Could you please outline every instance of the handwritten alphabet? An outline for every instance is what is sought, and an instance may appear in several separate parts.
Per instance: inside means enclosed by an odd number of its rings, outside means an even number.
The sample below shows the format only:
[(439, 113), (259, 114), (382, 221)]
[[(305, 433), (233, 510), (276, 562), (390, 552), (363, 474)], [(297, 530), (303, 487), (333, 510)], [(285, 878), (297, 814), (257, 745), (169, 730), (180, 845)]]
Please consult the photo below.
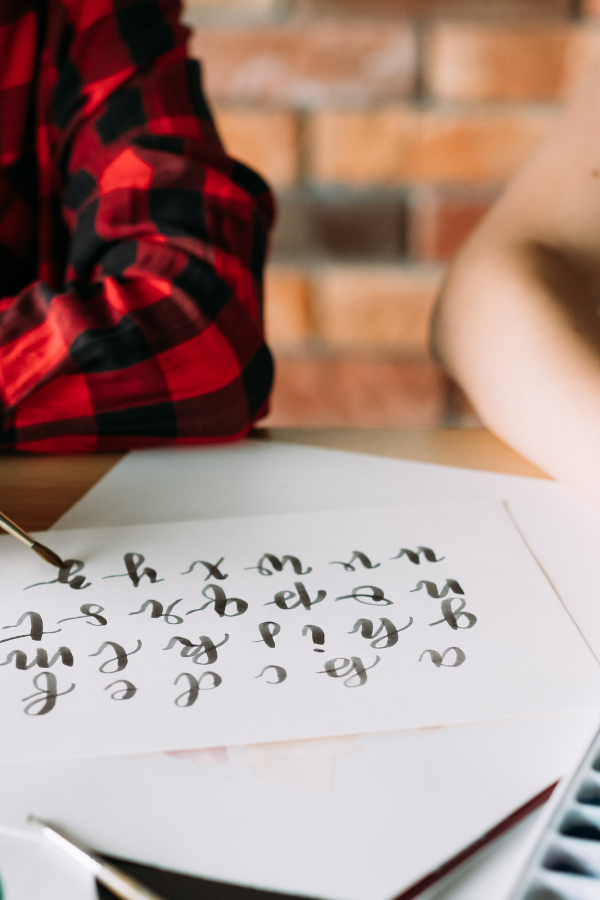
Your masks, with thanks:
[[(326, 596), (326, 591), (322, 590), (318, 590), (317, 595), (315, 599), (311, 599), (303, 583), (301, 582), (294, 582), (297, 594), (292, 591), (280, 591), (276, 593), (273, 601), (270, 601), (264, 605), (274, 604), (279, 608), (283, 610), (289, 610), (294, 609), (301, 605), (306, 609), (310, 610), (315, 605), (322, 602)], [(297, 595), (299, 599), (297, 602), (288, 606), (287, 602)]]
[(420, 554), (422, 553), (425, 559), (429, 562), (439, 562), (446, 558), (444, 557), (437, 557), (434, 551), (430, 548), (423, 546), (418, 546), (416, 552), (413, 550), (405, 548), (401, 548), (398, 554), (390, 559), (399, 559), (406, 555), (410, 562), (416, 565), (420, 565)]
[[(246, 570), (257, 569), (259, 573), (264, 576), (272, 576), (274, 571), (281, 572), (286, 564), (290, 563), (295, 574), (300, 575), (304, 575), (309, 573), (313, 570), (310, 566), (303, 570), (300, 560), (296, 556), (290, 555), (285, 555), (280, 558), (270, 553), (265, 553), (260, 559), (257, 566), (251, 567), (246, 567)], [(264, 565), (265, 560), (270, 563), (272, 570)]]
[[(227, 598), (223, 589), (218, 585), (208, 584), (202, 591), (203, 596), (210, 598), (207, 603), (200, 607), (189, 611), (186, 615), (202, 611), (214, 603), (215, 612), (221, 617), (234, 617), (242, 615), (248, 610), (248, 604), (245, 600), (238, 598)], [(236, 611), (232, 613), (227, 613), (227, 607), (231, 604), (235, 604)], [(211, 597), (208, 591), (212, 591), (213, 596)]]
[[(325, 639), (325, 635), (323, 630), (320, 626), (312, 625), (305, 625), (302, 630), (302, 635), (306, 636), (310, 631), (313, 643), (319, 645), (324, 645)], [(313, 652), (326, 652), (319, 647), (315, 647)]]
[(111, 683), (111, 684), (105, 686), (104, 690), (108, 690), (116, 685), (124, 685), (125, 687), (118, 690), (111, 694), (111, 698), (119, 701), (132, 699), (138, 691), (137, 687), (131, 682), (125, 679), (121, 679)]
[[(398, 630), (388, 618), (380, 618), (381, 625), (374, 633), (373, 628), (373, 624), (371, 620), (362, 618), (357, 621), (349, 633), (355, 633), (360, 629), (361, 636), (369, 640), (372, 647), (378, 649), (387, 649), (396, 645), (398, 641), (398, 633), (407, 629), (413, 624), (413, 619), (411, 616), (407, 625)], [(385, 633), (382, 637), (378, 638), (378, 636), (383, 630)]]
[(199, 689), (198, 679), (193, 675), (184, 672), (177, 676), (174, 682), (176, 686), (181, 678), (188, 678), (188, 690), (178, 696), (174, 702), (176, 706), (183, 707), (188, 707), (193, 705), (198, 697)]
[(143, 576), (147, 577), (152, 584), (158, 583), (164, 580), (157, 577), (157, 573), (155, 569), (149, 567), (145, 567), (140, 574), (139, 570), (145, 561), (144, 555), (137, 553), (129, 552), (124, 554), (124, 561), (127, 572), (104, 576), (104, 580), (112, 578), (129, 577), (134, 587), (138, 587)]
[(391, 605), (393, 601), (385, 597), (382, 589), (372, 585), (363, 585), (353, 589), (350, 594), (343, 595), (336, 597), (336, 600), (354, 599), (358, 602), (368, 605)]
[(284, 667), (276, 665), (269, 665), (264, 667), (260, 673), (256, 678), (261, 678), (268, 672), (272, 671), (273, 675), (275, 676), (275, 680), (271, 680), (268, 676), (264, 679), (270, 684), (281, 684), (287, 679), (287, 673)]
[(354, 560), (358, 560), (364, 568), (371, 569), (380, 567), (381, 563), (372, 563), (367, 555), (360, 551), (354, 550), (348, 563), (337, 561), (330, 562), (330, 565), (339, 565), (343, 566), (344, 570), (353, 572), (357, 569), (353, 564)]
[(224, 557), (221, 557), (215, 564), (202, 560), (197, 560), (191, 563), (190, 567), (185, 571), (180, 574), (184, 575), (192, 573), (196, 565), (203, 565), (208, 570), (204, 580), (207, 581), (210, 577), (219, 580), (225, 580), (228, 576), (228, 574), (223, 574), (219, 568), (224, 561)]
[[(88, 603), (80, 605), (81, 616), (76, 616), (68, 617), (58, 620), (57, 624), (68, 621), (72, 621), (81, 618), (88, 619), (87, 624), (97, 627), (106, 626), (108, 623), (106, 618), (99, 614), (104, 611), (104, 607), (93, 603)], [(96, 620), (95, 622), (89, 622), (90, 617)]]
[[(198, 678), (188, 673), (181, 673), (175, 680), (174, 684), (176, 685), (182, 677), (187, 677), (189, 686), (188, 690), (178, 696), (174, 701), (176, 706), (183, 707), (188, 707), (194, 704), (201, 690), (212, 690), (218, 687), (222, 683), (222, 679), (217, 673), (210, 671), (206, 671)], [(212, 679), (211, 683), (207, 683), (205, 687), (201, 687), (204, 679)]]
[[(437, 651), (430, 649), (424, 650), (419, 659), (419, 663), (427, 653), (430, 657), (430, 658), (434, 665), (438, 668), (442, 666), (450, 667), (454, 668), (460, 666), (465, 661), (466, 657), (465, 653), (460, 648), (452, 646), (448, 648), (441, 654)], [(455, 655), (454, 662), (444, 663), (445, 656), (452, 651)]]
[(436, 599), (445, 597), (450, 590), (456, 594), (464, 595), (464, 591), (458, 582), (453, 579), (446, 579), (446, 583), (440, 593), (437, 586), (433, 581), (419, 580), (415, 588), (411, 590), (411, 593), (418, 592), (424, 587), (425, 587), (429, 596)]
[[(142, 649), (142, 642), (138, 639), (136, 648), (131, 651), (127, 651), (118, 643), (111, 641), (107, 641), (103, 642), (98, 650), (94, 653), (89, 655), (93, 657), (101, 654), (106, 648), (110, 647), (117, 655), (107, 660), (99, 666), (99, 671), (105, 673), (113, 673), (122, 671), (128, 665), (129, 657)], [(116, 663), (116, 667), (112, 669), (106, 668), (112, 663)]]
[[(456, 598), (449, 598), (441, 601), (441, 609), (443, 618), (429, 624), (433, 626), (446, 622), (454, 630), (463, 629), (471, 629), (477, 622), (477, 618), (474, 614), (463, 611), (467, 601), (463, 597), (459, 601), (460, 604), (454, 612), (452, 609), (452, 603)], [(464, 618), (467, 624), (461, 625), (458, 622)]]
[[(308, 563), (301, 553), (251, 555), (258, 563), (248, 566), (217, 552), (212, 543), (207, 558), (176, 565), (175, 577), (194, 575), (168, 597), (172, 575), (163, 559), (157, 559), (161, 575), (145, 561), (151, 551), (119, 553), (124, 570), (85, 576), (83, 560), (68, 559), (54, 580), (28, 585), (26, 590), (59, 583), (75, 590), (99, 588), (106, 579), (121, 579), (125, 590), (154, 586), (154, 598), (141, 597), (137, 604), (111, 605), (111, 593), (99, 595), (106, 606), (93, 601), (78, 605), (79, 612), (70, 611), (63, 599), (50, 620), (33, 609), (16, 613), (0, 629), (12, 631), (0, 643), (28, 640), (39, 643), (45, 636), (67, 630), (75, 655), (66, 643), (49, 653), (44, 647), (8, 649), (0, 666), (0, 680), (12, 671), (39, 670), (32, 681), (36, 691), (23, 698), (22, 710), (27, 716), (44, 717), (56, 707), (57, 699), (75, 690), (76, 683), (59, 690), (56, 673), (82, 665), (82, 657), (103, 657), (92, 665), (93, 676), (118, 674), (120, 678), (100, 687), (106, 697), (119, 702), (141, 697), (131, 708), (138, 710), (149, 694), (144, 665), (136, 666), (136, 682), (122, 676), (134, 654), (141, 662), (157, 649), (169, 652), (159, 665), (174, 665), (180, 657), (199, 674), (182, 670), (172, 683), (178, 689), (171, 701), (180, 709), (196, 705), (201, 691), (213, 691), (221, 685), (224, 677), (212, 668), (227, 667), (240, 653), (243, 641), (257, 645), (257, 652), (288, 657), (290, 647), (300, 639), (304, 650), (325, 655), (325, 644), (338, 647), (338, 655), (324, 661), (323, 669), (311, 668), (298, 678), (307, 657), (306, 652), (285, 666), (272, 663), (259, 667), (249, 661), (244, 676), (271, 685), (283, 685), (283, 693), (311, 677), (323, 690), (330, 678), (351, 689), (378, 682), (370, 672), (382, 661), (404, 659), (401, 634), (409, 629), (447, 625), (454, 631), (467, 631), (477, 624), (477, 616), (466, 608), (465, 590), (456, 578), (418, 580), (414, 589), (398, 585), (397, 559), (425, 567), (446, 559), (429, 546), (403, 547), (391, 558), (394, 544), (386, 551), (350, 549), (335, 554), (338, 558)], [(429, 659), (436, 669), (454, 669), (464, 664), (467, 655), (457, 646), (443, 650), (424, 649), (417, 660)], [(199, 614), (205, 623), (248, 616), (242, 625), (231, 623), (230, 634), (190, 636), (186, 626), (199, 620), (187, 618)], [(394, 618), (353, 618), (351, 601), (381, 609), (396, 604)], [(442, 619), (430, 622), (431, 613), (420, 597), (409, 613), (402, 606), (410, 600), (409, 596), (420, 592), (440, 603)], [(78, 641), (91, 633), (76, 622), (106, 629), (107, 640), (86, 644), (85, 655), (77, 651)], [(348, 585), (348, 575), (377, 571), (379, 584)], [(285, 616), (279, 621), (256, 621), (258, 609), (272, 605)], [(254, 574), (245, 576), (248, 593), (243, 596), (228, 596), (245, 590), (244, 586), (225, 590), (224, 580), (231, 586), (242, 571)], [(148, 637), (143, 642), (127, 627), (132, 617)], [(177, 627), (178, 633), (161, 641), (164, 626)], [(370, 660), (360, 653), (366, 642), (375, 653)], [(264, 597), (263, 578), (271, 578), (273, 587)], [(332, 609), (339, 609), (337, 628), (330, 624)], [(296, 616), (286, 616), (292, 610), (301, 610)]]
[(353, 656), (349, 659), (340, 657), (326, 661), (324, 671), (318, 674), (326, 674), (333, 678), (344, 678), (343, 684), (347, 687), (359, 687), (363, 685), (367, 682), (367, 671), (375, 667), (380, 662), (380, 658), (377, 654), (375, 661), (372, 665), (365, 667), (360, 657)]
[(27, 655), (24, 651), (18, 650), (14, 650), (9, 652), (5, 661), (0, 666), (9, 665), (14, 658), (16, 668), (22, 670), (26, 670), (36, 666), (43, 668), (47, 668), (52, 667), (59, 658), (64, 666), (72, 667), (74, 663), (73, 655), (70, 649), (65, 646), (60, 646), (49, 662), (47, 652), (44, 648), (37, 648), (35, 658), (32, 662), (28, 664), (27, 659)]
[(30, 637), (33, 641), (40, 641), (43, 635), (55, 633), (62, 631), (62, 629), (57, 629), (53, 631), (44, 631), (43, 626), (43, 621), (41, 615), (33, 611), (27, 611), (21, 615), (15, 625), (11, 625), (3, 626), (3, 630), (19, 627), (28, 616), (30, 620), (30, 629), (29, 633), (17, 635), (13, 637), (1, 639), (0, 643), (14, 640), (26, 637)]
[(278, 623), (270, 621), (260, 622), (258, 626), (261, 637), (259, 641), (254, 641), (257, 643), (264, 642), (270, 649), (275, 649), (275, 643), (274, 638), (279, 634), (281, 627)]
[(67, 559), (62, 567), (60, 567), (58, 577), (50, 581), (41, 582), (25, 587), (24, 590), (45, 585), (57, 583), (68, 585), (72, 589), (78, 590), (87, 588), (91, 586), (91, 582), (86, 582), (85, 576), (76, 574), (84, 569), (84, 564), (81, 560)]
[[(202, 665), (212, 664), (218, 660), (218, 648), (224, 645), (229, 639), (229, 635), (226, 633), (224, 639), (215, 645), (209, 636), (200, 636), (198, 644), (194, 644), (188, 639), (184, 637), (178, 636), (171, 638), (164, 650), (172, 649), (178, 643), (183, 645), (180, 654), (183, 657), (191, 657), (194, 663)], [(200, 657), (205, 656), (204, 662)]]
[[(47, 672), (37, 673), (33, 680), (34, 687), (37, 688), (37, 692), (28, 696), (23, 698), (22, 702), (31, 701), (23, 710), (26, 715), (35, 716), (41, 716), (51, 712), (54, 708), (58, 697), (68, 694), (74, 690), (76, 686), (74, 682), (66, 691), (58, 692), (57, 681), (56, 677), (53, 673)], [(43, 678), (47, 679), (45, 687), (41, 687), (39, 681)], [(34, 710), (39, 704), (39, 708), (36, 712)]]
[(183, 617), (172, 613), (174, 607), (183, 600), (181, 598), (174, 601), (167, 607), (166, 612), (163, 612), (163, 604), (155, 600), (148, 600), (143, 603), (139, 610), (129, 613), (130, 616), (142, 614), (147, 608), (151, 609), (150, 618), (163, 618), (166, 624), (177, 624), (179, 625), (183, 623)]

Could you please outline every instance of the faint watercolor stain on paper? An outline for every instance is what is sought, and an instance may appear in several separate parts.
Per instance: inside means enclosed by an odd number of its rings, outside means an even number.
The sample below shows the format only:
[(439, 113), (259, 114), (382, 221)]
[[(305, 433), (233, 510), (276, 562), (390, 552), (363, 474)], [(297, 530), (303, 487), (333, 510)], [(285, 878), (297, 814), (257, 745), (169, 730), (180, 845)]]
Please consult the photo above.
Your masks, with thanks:
[(228, 761), (227, 748), (223, 747), (196, 749), (173, 751), (167, 751), (166, 755), (191, 762), (199, 766), (209, 766), (221, 764)]
[(333, 788), (335, 765), (340, 756), (361, 752), (353, 736), (338, 737), (306, 740), (192, 750), (172, 751), (167, 755), (201, 766), (210, 766), (230, 762), (248, 766), (256, 778), (316, 791), (329, 792)]

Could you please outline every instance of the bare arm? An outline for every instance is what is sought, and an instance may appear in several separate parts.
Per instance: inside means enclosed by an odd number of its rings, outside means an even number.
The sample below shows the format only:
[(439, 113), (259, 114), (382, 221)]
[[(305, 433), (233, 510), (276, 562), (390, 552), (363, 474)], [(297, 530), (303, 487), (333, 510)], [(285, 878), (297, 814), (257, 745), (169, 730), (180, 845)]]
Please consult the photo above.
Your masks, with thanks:
[(434, 354), (466, 391), (486, 424), (521, 453), (600, 506), (600, 192), (600, 72), (583, 85), (555, 128), (465, 246), (450, 271), (435, 313), (432, 332)]

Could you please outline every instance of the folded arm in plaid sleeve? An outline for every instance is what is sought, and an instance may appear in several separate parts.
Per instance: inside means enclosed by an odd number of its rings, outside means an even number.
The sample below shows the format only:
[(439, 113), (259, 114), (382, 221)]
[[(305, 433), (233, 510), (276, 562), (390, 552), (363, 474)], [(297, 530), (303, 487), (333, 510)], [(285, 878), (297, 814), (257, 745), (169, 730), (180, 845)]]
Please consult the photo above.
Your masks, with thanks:
[(186, 29), (178, 22), (179, 4), (173, 0), (0, 0), (0, 396), (2, 449), (53, 452), (124, 448), (154, 444), (225, 440), (242, 436), (265, 409), (272, 380), (272, 363), (262, 329), (262, 274), (267, 234), (273, 216), (272, 197), (260, 176), (225, 155), (201, 92), (198, 65), (185, 54)]

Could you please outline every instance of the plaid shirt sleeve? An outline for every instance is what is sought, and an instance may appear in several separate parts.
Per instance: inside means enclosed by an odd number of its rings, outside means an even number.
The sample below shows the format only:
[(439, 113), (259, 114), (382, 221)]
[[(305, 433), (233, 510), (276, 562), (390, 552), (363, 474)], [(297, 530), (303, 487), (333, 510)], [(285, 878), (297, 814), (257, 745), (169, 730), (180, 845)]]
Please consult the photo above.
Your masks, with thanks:
[(117, 450), (150, 445), (230, 440), (244, 435), (257, 417), (264, 414), (272, 380), (272, 360), (264, 341), (262, 318), (262, 272), (274, 205), (266, 184), (256, 173), (225, 155), (200, 88), (199, 67), (186, 54), (187, 30), (179, 24), (179, 4), (170, 0), (50, 0), (45, 4), (33, 3), (21, 20), (30, 17), (38, 54), (22, 81), (37, 98), (33, 133), (35, 165), (25, 166), (15, 153), (27, 158), (27, 123), (15, 150), (4, 139), (2, 116), (4, 90), (0, 78), (0, 164), (6, 170), (30, 171), (37, 184), (33, 215), (36, 247), (35, 279), (16, 294), (0, 299), (0, 400), (2, 415), (2, 448), (41, 452)]

